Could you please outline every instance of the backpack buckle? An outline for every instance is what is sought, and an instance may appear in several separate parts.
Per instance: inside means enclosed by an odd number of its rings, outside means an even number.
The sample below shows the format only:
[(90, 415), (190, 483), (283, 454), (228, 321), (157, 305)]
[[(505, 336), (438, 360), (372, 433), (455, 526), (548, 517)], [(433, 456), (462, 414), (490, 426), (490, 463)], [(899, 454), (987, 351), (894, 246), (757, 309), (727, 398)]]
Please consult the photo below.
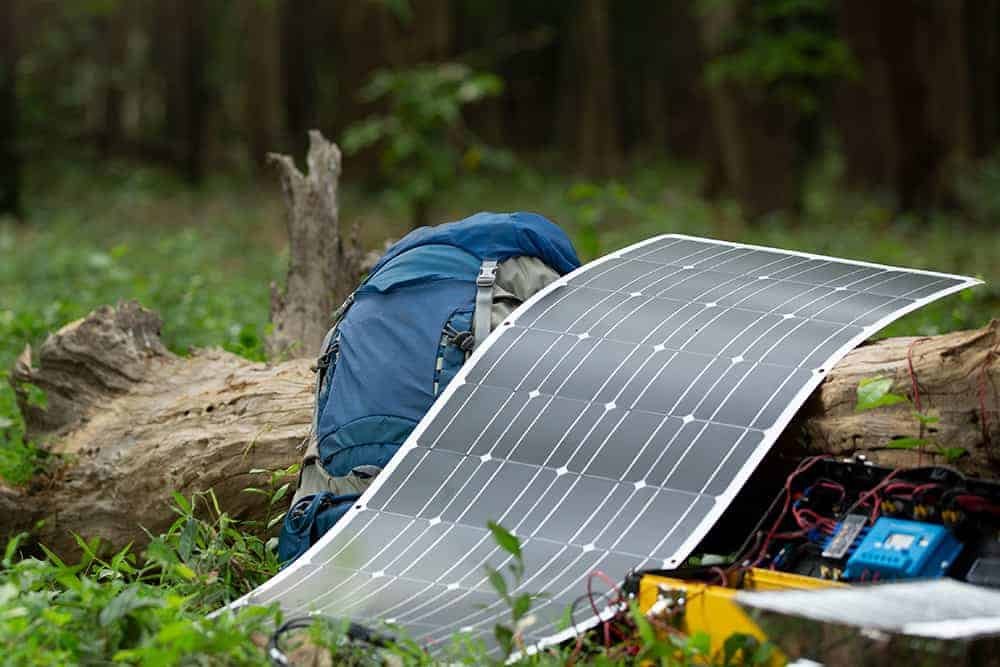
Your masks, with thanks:
[(319, 356), (315, 362), (310, 368), (314, 373), (322, 370), (324, 371), (331, 366), (332, 360), (339, 350), (339, 342), (335, 340), (324, 353)]
[(496, 274), (498, 263), (493, 260), (487, 260), (482, 262), (479, 273), (476, 279), (476, 286), (482, 288), (491, 287), (495, 284)]
[(460, 350), (467, 353), (471, 352), (474, 348), (474, 338), (471, 331), (463, 331), (455, 334), (451, 339), (451, 343)]

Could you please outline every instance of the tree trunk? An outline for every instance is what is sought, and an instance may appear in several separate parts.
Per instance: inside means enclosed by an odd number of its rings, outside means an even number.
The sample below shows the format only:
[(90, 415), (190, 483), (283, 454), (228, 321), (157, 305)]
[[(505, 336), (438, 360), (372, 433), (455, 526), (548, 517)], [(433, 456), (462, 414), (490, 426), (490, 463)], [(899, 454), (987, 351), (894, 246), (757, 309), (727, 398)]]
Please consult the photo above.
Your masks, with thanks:
[[(277, 145), (280, 87), (279, 21), (277, 3), (272, 0), (244, 0), (242, 5), (246, 39), (245, 44), (246, 75), (244, 82), (244, 122), (247, 129), (247, 144), (250, 162), (259, 174), (267, 162), (266, 157), (268, 150)], [(300, 137), (306, 135), (303, 127)]]
[(162, 69), (165, 88), (165, 142), (175, 164), (188, 182), (198, 184), (202, 180), (206, 118), (207, 94), (205, 71), (208, 54), (204, 9), (200, 0), (177, 0), (173, 2), (157, 4), (160, 25), (153, 27), (159, 53), (157, 58)]
[[(759, 87), (732, 81), (724, 81), (708, 86), (708, 97), (718, 150), (712, 153), (722, 162), (714, 170), (714, 174), (722, 177), (724, 188), (738, 200), (746, 217), (752, 220), (774, 212), (796, 212), (799, 207), (799, 186), (795, 135), (800, 113), (791, 106), (769, 99), (767, 93)], [(724, 55), (729, 48), (729, 35), (750, 9), (746, 2), (716, 6), (699, 14), (701, 37), (708, 59)]]
[(848, 185), (868, 189), (888, 186), (898, 197), (902, 209), (925, 209), (955, 204), (955, 182), (976, 155), (986, 155), (996, 135), (998, 63), (996, 55), (998, 4), (995, 0), (928, 3), (911, 0), (890, 0), (876, 4), (845, 0), (840, 5), (840, 31), (861, 66), (860, 79), (842, 84), (838, 97), (837, 116), (846, 156)]
[(7, 214), (19, 217), (21, 212), (20, 186), (21, 182), (20, 167), (20, 155), (17, 144), (19, 136), (18, 130), (16, 81), (19, 45), (17, 41), (16, 14), (18, 2), (14, 0), (0, 1), (0, 216)]
[(123, 3), (115, 6), (102, 21), (102, 58), (103, 96), (102, 125), (98, 133), (98, 148), (105, 159), (117, 152), (124, 140), (124, 127), (123, 116), (125, 96), (124, 73), (128, 52), (129, 22), (128, 8)]
[(280, 4), (281, 38), (280, 52), (282, 77), (284, 84), (284, 118), (286, 134), (294, 143), (296, 156), (304, 156), (306, 149), (305, 138), (309, 129), (317, 126), (317, 91), (316, 70), (313, 53), (315, 49), (314, 3), (307, 0), (286, 0)]
[(353, 231), (350, 238), (342, 235), (338, 212), (338, 187), (341, 168), (341, 153), (337, 146), (329, 142), (317, 131), (311, 131), (308, 158), (308, 173), (303, 176), (289, 156), (271, 154), (270, 158), (279, 168), (285, 197), (287, 229), (290, 244), (289, 268), (286, 287), (282, 294), (272, 282), (271, 289), (271, 319), (274, 329), (266, 341), (270, 358), (313, 356), (317, 354), (334, 310), (356, 286), (361, 256), (357, 243), (357, 227)]
[(845, 41), (859, 67), (859, 74), (838, 84), (834, 97), (834, 111), (845, 162), (845, 184), (856, 191), (890, 189), (894, 187), (898, 157), (894, 121), (893, 99), (889, 92), (889, 72), (882, 50), (876, 11), (867, 0), (843, 0), (839, 3), (838, 20), (840, 37)]
[[(72, 556), (77, 548), (70, 530), (87, 537), (100, 537), (115, 546), (148, 541), (140, 525), (155, 533), (164, 530), (175, 517), (168, 507), (172, 490), (187, 494), (213, 488), (222, 507), (237, 518), (262, 518), (266, 501), (256, 494), (241, 493), (244, 488), (265, 483), (265, 477), (249, 473), (251, 469), (278, 470), (298, 461), (310, 427), (314, 379), (307, 360), (295, 359), (272, 365), (251, 362), (218, 349), (202, 350), (187, 358), (170, 355), (159, 342), (160, 318), (133, 303), (103, 308), (53, 334), (41, 347), (38, 366), (32, 367), (30, 347), (22, 354), (10, 376), (31, 438), (62, 458), (62, 465), (24, 488), (0, 487), (0, 539), (30, 529), (38, 540), (59, 554)], [(857, 415), (853, 409), (858, 380), (879, 375), (894, 377), (898, 394), (912, 391), (907, 358), (911, 359), (923, 410), (941, 418), (930, 437), (970, 452), (956, 463), (966, 473), (993, 477), (1000, 469), (993, 452), (1000, 444), (1000, 321), (983, 328), (924, 339), (900, 338), (876, 342), (851, 352), (837, 365), (786, 432), (793, 438), (804, 429), (816, 449), (837, 454), (864, 453), (877, 462), (908, 466), (922, 461), (918, 453), (884, 448), (889, 438), (920, 433), (910, 406), (898, 405)], [(49, 398), (46, 409), (27, 403), (25, 383), (42, 388)], [(922, 463), (942, 460), (927, 452)]]
[(975, 157), (988, 157), (1000, 142), (1000, 0), (981, 0), (966, 4), (965, 33), (968, 39), (968, 75), (974, 83), (971, 88), (974, 99), (972, 105), (973, 127), (972, 132)]
[(571, 35), (563, 55), (560, 100), (560, 127), (564, 128), (562, 140), (567, 153), (582, 172), (592, 177), (607, 177), (614, 173), (622, 163), (623, 151), (616, 101), (614, 69), (611, 56), (609, 0), (581, 0), (571, 21)]

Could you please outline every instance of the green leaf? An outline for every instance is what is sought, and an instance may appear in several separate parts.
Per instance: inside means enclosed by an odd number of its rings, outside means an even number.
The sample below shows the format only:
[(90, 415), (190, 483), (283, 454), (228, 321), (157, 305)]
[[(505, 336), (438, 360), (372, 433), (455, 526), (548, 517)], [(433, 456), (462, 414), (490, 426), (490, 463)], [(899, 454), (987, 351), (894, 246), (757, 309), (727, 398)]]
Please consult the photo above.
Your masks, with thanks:
[(639, 608), (636, 602), (633, 599), (629, 604), (632, 618), (637, 628), (640, 637), (647, 646), (657, 643), (657, 637), (652, 625)]
[(859, 383), (857, 391), (857, 402), (855, 408), (855, 412), (861, 412), (880, 407), (892, 405), (908, 401), (905, 397), (890, 392), (893, 382), (891, 378), (877, 377), (863, 380)]
[(755, 655), (759, 645), (758, 639), (750, 635), (743, 633), (735, 633), (726, 638), (723, 647), (723, 666), (747, 664), (751, 656)]
[(922, 424), (927, 425), (939, 423), (941, 417), (929, 415), (915, 411), (914, 410), (913, 414), (916, 419)]
[(529, 593), (525, 593), (515, 597), (512, 607), (512, 616), (515, 621), (519, 620), (523, 617), (530, 611), (532, 604), (532, 595)]
[(711, 642), (710, 637), (705, 631), (697, 631), (688, 638), (688, 647), (691, 652), (698, 655), (708, 655), (710, 652), (710, 646)]
[(138, 609), (163, 606), (163, 602), (155, 598), (139, 597), (140, 588), (136, 585), (132, 585), (123, 590), (102, 609), (99, 616), (99, 623), (105, 627), (129, 615)]
[(486, 566), (488, 579), (491, 585), (501, 597), (508, 598), (508, 591), (506, 582), (502, 574), (497, 570)]
[(946, 459), (950, 463), (954, 462), (968, 454), (967, 449), (960, 447), (944, 447), (939, 449), (940, 452)]
[(496, 543), (505, 551), (519, 560), (523, 558), (519, 539), (496, 522), (490, 521), (486, 524), (491, 532)]
[(19, 387), (26, 392), (26, 403), (30, 406), (39, 408), (43, 410), (47, 409), (47, 395), (42, 389), (31, 383), (24, 383)]
[(513, 650), (514, 646), (513, 638), (514, 634), (512, 629), (502, 624), (498, 624), (494, 626), (494, 635), (505, 654), (508, 657)]
[(173, 499), (175, 503), (181, 511), (185, 514), (191, 514), (192, 510), (191, 505), (187, 498), (178, 492), (174, 491), (172, 494)]
[(887, 443), (887, 447), (893, 449), (901, 449), (910, 450), (919, 448), (930, 444), (928, 440), (920, 438), (906, 437), (892, 439)]
[(183, 563), (177, 563), (174, 567), (175, 571), (185, 579), (191, 581), (197, 580), (197, 575), (194, 570), (187, 565)]
[(271, 499), (271, 503), (272, 505), (280, 501), (284, 498), (288, 491), (290, 487), (290, 483), (285, 483), (276, 491)]

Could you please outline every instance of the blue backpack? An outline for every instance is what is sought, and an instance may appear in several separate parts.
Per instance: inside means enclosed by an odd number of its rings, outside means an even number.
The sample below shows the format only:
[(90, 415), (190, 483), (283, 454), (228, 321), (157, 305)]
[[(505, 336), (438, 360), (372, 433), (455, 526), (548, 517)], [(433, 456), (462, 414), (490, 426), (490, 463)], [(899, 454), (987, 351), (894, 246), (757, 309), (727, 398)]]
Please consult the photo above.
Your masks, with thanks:
[(313, 427), (292, 505), (286, 516), (279, 542), (279, 559), (287, 564), (303, 553), (344, 514), (396, 452), (473, 350), (514, 307), (550, 282), (580, 266), (570, 239), (554, 223), (534, 213), (479, 213), (461, 221), (414, 230), (390, 248), (334, 316), (334, 324), (324, 342), (316, 367), (318, 372)]

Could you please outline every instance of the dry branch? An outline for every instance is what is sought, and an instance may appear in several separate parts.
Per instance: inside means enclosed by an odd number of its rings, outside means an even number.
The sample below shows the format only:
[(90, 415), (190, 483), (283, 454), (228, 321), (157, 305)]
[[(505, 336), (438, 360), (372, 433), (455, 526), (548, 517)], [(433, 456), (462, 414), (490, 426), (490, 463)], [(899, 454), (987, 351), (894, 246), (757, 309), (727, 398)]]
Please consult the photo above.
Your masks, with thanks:
[[(263, 483), (248, 472), (252, 469), (279, 469), (297, 461), (310, 425), (313, 377), (306, 359), (268, 365), (255, 363), (219, 350), (202, 350), (185, 359), (168, 353), (159, 341), (160, 320), (155, 314), (129, 302), (116, 308), (105, 307), (51, 335), (41, 348), (37, 367), (32, 367), (30, 353), (23, 354), (11, 375), (32, 437), (66, 458), (60, 468), (24, 488), (0, 487), (0, 537), (32, 528), (39, 519), (46, 522), (34, 531), (38, 539), (60, 554), (71, 554), (76, 547), (68, 531), (100, 537), (114, 545), (145, 541), (140, 524), (155, 532), (164, 529), (174, 517), (168, 508), (170, 493), (214, 489), (223, 507), (239, 518), (260, 518), (265, 510), (261, 496), (240, 492), (246, 487)], [(985, 328), (922, 339), (889, 339), (856, 349), (841, 361), (800, 413), (797, 429), (804, 429), (818, 448), (841, 454), (864, 452), (879, 461), (902, 464), (917, 463), (917, 453), (884, 449), (890, 436), (917, 435), (919, 426), (907, 406), (898, 405), (858, 415), (853, 411), (858, 380), (876, 375), (893, 376), (899, 394), (912, 391), (907, 357), (911, 358), (924, 410), (941, 416), (935, 436), (943, 443), (966, 448), (971, 453), (957, 464), (966, 471), (990, 476), (998, 469), (983, 435), (1000, 448), (1000, 420), (997, 388), (1000, 372), (1000, 323), (994, 322)], [(48, 393), (46, 410), (27, 405), (24, 383), (33, 383)]]

